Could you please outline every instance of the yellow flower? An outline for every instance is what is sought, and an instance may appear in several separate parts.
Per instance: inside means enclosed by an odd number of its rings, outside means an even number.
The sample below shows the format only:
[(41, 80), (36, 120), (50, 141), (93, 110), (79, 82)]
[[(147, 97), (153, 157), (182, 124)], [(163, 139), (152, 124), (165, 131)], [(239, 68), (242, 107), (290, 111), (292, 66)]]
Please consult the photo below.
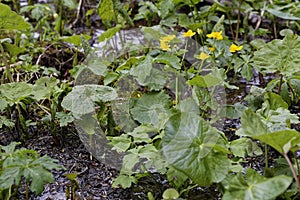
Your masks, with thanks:
[(234, 53), (235, 52), (239, 51), (243, 48), (242, 44), (241, 46), (234, 45), (236, 44), (231, 44), (230, 48), (230, 52)]
[(208, 48), (210, 52), (214, 52), (215, 51), (215, 47), (213, 46)]
[(199, 28), (197, 28), (197, 32), (200, 36), (201, 35), (203, 34), (203, 30)]
[(208, 36), (206, 37), (215, 39), (219, 40), (223, 40), (222, 31), (218, 31), (220, 32), (213, 32), (209, 34), (206, 35)]
[(168, 42), (169, 41), (163, 40), (161, 38), (160, 43), (160, 48), (165, 51), (170, 50), (170, 46)]
[(194, 56), (197, 58), (203, 61), (210, 57), (211, 56), (203, 52), (201, 52), (200, 55)]
[(191, 30), (186, 31), (188, 32), (184, 32), (182, 37), (190, 37), (190, 38), (196, 34), (196, 33)]
[(177, 36), (174, 35), (170, 35), (163, 37), (159, 40), (164, 40), (168, 42), (172, 40)]
[(161, 49), (166, 51), (170, 49), (170, 47), (169, 42), (175, 38), (177, 36), (173, 35), (170, 35), (160, 38), (160, 47)]

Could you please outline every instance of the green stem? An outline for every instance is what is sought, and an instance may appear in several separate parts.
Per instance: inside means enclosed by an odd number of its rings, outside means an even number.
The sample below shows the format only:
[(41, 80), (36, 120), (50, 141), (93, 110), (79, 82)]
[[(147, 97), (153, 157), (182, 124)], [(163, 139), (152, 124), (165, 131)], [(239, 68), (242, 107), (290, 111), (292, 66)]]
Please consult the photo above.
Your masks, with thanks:
[(7, 76), (9, 82), (13, 82), (13, 80), (10, 70), (10, 65), (7, 58), (5, 53), (4, 50), (2, 43), (0, 41), (0, 51), (2, 55), (4, 62), (5, 66), (6, 64), (6, 69), (5, 67)]
[(287, 154), (283, 154), (283, 155), (286, 160), (287, 161), (292, 173), (297, 185), (299, 191), (300, 193), (300, 184), (297, 174), (293, 165)]
[(241, 14), (241, 8), (242, 0), (239, 0), (238, 11), (238, 16), (236, 30), (235, 41), (237, 41), (238, 40), (239, 32), (240, 16)]
[(175, 85), (175, 103), (177, 106), (178, 102), (178, 77), (176, 74)]
[(283, 76), (284, 75), (280, 74), (280, 79), (278, 91), (278, 95), (280, 95), (281, 91), (281, 89), (283, 81)]
[(265, 144), (265, 169), (269, 168), (268, 167), (268, 146), (269, 145)]

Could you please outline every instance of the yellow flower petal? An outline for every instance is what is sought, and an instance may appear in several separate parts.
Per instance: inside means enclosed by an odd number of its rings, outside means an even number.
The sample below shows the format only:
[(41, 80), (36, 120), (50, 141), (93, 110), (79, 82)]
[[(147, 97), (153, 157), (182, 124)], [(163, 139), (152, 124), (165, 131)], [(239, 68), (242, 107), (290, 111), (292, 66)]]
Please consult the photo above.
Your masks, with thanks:
[(215, 50), (215, 47), (213, 46), (211, 47), (209, 47), (209, 51), (212, 52), (216, 51)]
[(205, 35), (209, 38), (211, 38), (219, 40), (223, 40), (222, 31), (218, 31), (220, 32), (213, 32), (209, 34)]
[(184, 32), (182, 37), (190, 37), (190, 38), (196, 34), (196, 33), (191, 30), (186, 31), (188, 32)]
[(233, 53), (241, 50), (243, 48), (242, 44), (241, 46), (234, 45), (236, 44), (231, 44), (231, 45), (229, 49), (231, 53)]
[(170, 41), (172, 40), (177, 36), (173, 35), (167, 35), (169, 36), (162, 37), (161, 40), (164, 40), (169, 42)]
[(198, 28), (197, 27), (197, 32), (200, 36), (201, 35), (203, 34), (203, 30)]
[(160, 48), (165, 51), (170, 50), (170, 46), (168, 42), (169, 41), (164, 40), (160, 40)]
[(203, 61), (210, 57), (211, 56), (203, 52), (201, 52), (200, 55), (198, 55), (194, 56), (198, 59), (199, 59)]

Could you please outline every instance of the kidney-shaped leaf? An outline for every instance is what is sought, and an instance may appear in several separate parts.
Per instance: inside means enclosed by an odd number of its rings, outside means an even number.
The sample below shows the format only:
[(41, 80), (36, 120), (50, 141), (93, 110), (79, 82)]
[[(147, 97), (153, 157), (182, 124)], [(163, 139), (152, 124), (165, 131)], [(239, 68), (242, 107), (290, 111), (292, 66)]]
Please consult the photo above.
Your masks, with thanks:
[(169, 96), (166, 94), (162, 92), (158, 93), (155, 93), (145, 94), (139, 99), (134, 108), (131, 109), (131, 113), (134, 119), (140, 122), (141, 123), (147, 123), (156, 126), (159, 124), (159, 115), (161, 114), (168, 113), (169, 101)]
[(62, 106), (66, 109), (69, 110), (76, 115), (82, 115), (92, 113), (94, 110), (94, 103), (98, 101), (102, 101), (105, 102), (113, 100), (117, 97), (117, 95), (116, 91), (112, 88), (107, 86), (97, 85), (78, 85), (80, 86), (75, 86), (71, 92), (64, 98), (62, 102)]
[(287, 152), (294, 149), (299, 143), (300, 145), (300, 134), (295, 130), (283, 130), (279, 131), (273, 132), (272, 133), (255, 136), (252, 137), (256, 139), (257, 139), (271, 146), (275, 149), (282, 154), (284, 154), (289, 153)]
[(241, 173), (240, 173), (231, 179), (228, 186), (225, 186), (226, 190), (222, 200), (243, 199), (252, 200), (258, 200), (265, 199), (263, 200), (273, 199), (282, 193), (288, 188), (292, 181), (292, 178), (284, 175), (277, 176), (272, 178), (266, 178), (260, 175), (253, 169), (249, 168), (246, 174), (246, 181)]
[(169, 163), (177, 169), (184, 173), (196, 183), (200, 185), (207, 186), (215, 182), (220, 182), (226, 175), (228, 173), (229, 161), (226, 153), (219, 152), (214, 148), (219, 139), (219, 134), (216, 128), (211, 127), (209, 123), (194, 113), (179, 113), (172, 116), (166, 124), (165, 135), (163, 139), (162, 148), (163, 154)]
[(287, 34), (283, 40), (275, 39), (268, 43), (262, 48), (255, 52), (254, 51), (253, 63), (254, 67), (263, 73), (270, 73), (279, 72), (286, 76), (290, 76), (296, 73), (299, 69), (300, 57), (298, 56), (300, 52), (300, 39), (299, 35)]

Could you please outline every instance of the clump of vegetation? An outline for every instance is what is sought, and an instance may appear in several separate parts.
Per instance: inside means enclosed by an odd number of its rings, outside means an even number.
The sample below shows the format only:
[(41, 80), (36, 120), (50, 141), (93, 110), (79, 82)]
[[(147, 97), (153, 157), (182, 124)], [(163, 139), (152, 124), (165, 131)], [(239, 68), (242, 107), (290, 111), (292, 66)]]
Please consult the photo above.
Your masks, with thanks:
[[(223, 199), (298, 199), (300, 190), (298, 151), (300, 143), (299, 126), (300, 71), (299, 66), (299, 3), (295, 2), (240, 0), (219, 2), (162, 0), (156, 1), (139, 1), (136, 9), (132, 10), (129, 4), (114, 0), (103, 0), (95, 7), (87, 9), (81, 2), (57, 1), (54, 12), (47, 4), (30, 4), (14, 12), (8, 6), (1, 3), (0, 42), (1, 83), (0, 88), (0, 126), (15, 138), (20, 138), (24, 141), (31, 137), (30, 127), (48, 128), (55, 140), (60, 144), (59, 134), (63, 129), (75, 124), (88, 138), (90, 150), (100, 149), (103, 154), (98, 157), (101, 161), (113, 163), (121, 171), (112, 186), (126, 188), (138, 183), (141, 178), (156, 172), (166, 177), (170, 188), (162, 192), (159, 198), (168, 199), (188, 198), (189, 192), (195, 188), (216, 187)], [(0, 180), (9, 177), (11, 181), (0, 184), (0, 190), (4, 198), (9, 198), (21, 181), (21, 177), (25, 177), (26, 187), (37, 193), (41, 193), (44, 183), (54, 181), (49, 170), (62, 168), (47, 156), (41, 157), (34, 151), (26, 149), (15, 150), (16, 143), (12, 142), (9, 147), (3, 147), (0, 176)], [(228, 93), (239, 89), (241, 82), (246, 82), (251, 88), (246, 96), (241, 97), (239, 103), (226, 99)], [(238, 119), (238, 126), (229, 134), (222, 129), (225, 119)], [(73, 198), (79, 186), (75, 176), (71, 174), (67, 196)], [(142, 37), (138, 44), (127, 40), (125, 30), (137, 28), (136, 34)], [(106, 30), (97, 36), (91, 26), (99, 16)], [(263, 162), (259, 168), (252, 167), (248, 160), (262, 158)], [(38, 179), (29, 173), (31, 167), (48, 179)], [(78, 24), (87, 27), (79, 33), (75, 30)], [(61, 11), (77, 10), (76, 16)], [(146, 191), (149, 199), (153, 199), (156, 194)], [(100, 49), (89, 44), (96, 39)], [(270, 152), (277, 152), (276, 157), (270, 157)], [(17, 170), (14, 176), (10, 176), (11, 170)], [(25, 161), (28, 168), (22, 168)], [(297, 113), (290, 112), (296, 107)], [(101, 142), (97, 147), (96, 138)], [(17, 9), (16, 2), (11, 2)], [(49, 59), (47, 64), (43, 59)], [(134, 24), (145, 25), (140, 27)]]

